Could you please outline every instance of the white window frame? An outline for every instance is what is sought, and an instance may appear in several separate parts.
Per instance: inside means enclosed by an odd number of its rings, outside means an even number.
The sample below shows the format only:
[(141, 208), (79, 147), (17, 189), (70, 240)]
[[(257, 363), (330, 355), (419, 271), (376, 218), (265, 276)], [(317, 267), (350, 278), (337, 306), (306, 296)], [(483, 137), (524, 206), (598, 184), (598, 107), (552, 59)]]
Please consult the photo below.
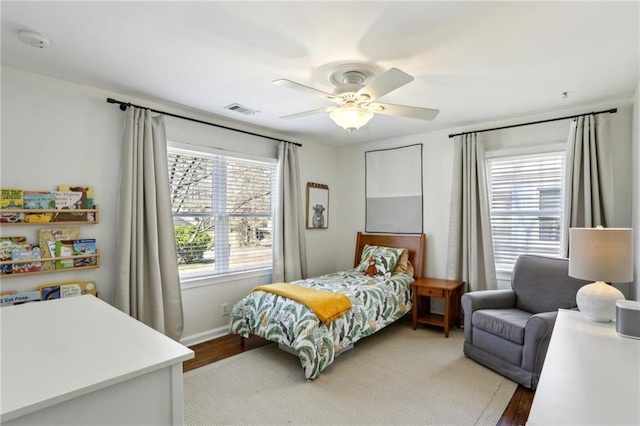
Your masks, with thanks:
[[(192, 288), (222, 283), (259, 277), (271, 276), (272, 272), (272, 264), (271, 266), (239, 271), (231, 271), (213, 274), (209, 273), (195, 274), (188, 276), (181, 276), (180, 279), (182, 288)], [(266, 163), (277, 164), (277, 159), (232, 151), (205, 146), (173, 141), (167, 141), (168, 152), (194, 156), (221, 156), (233, 159), (253, 161), (260, 163)], [(272, 219), (275, 219), (276, 197), (276, 174), (274, 172), (271, 185), (272, 189), (271, 212)], [(228, 236), (221, 238), (216, 238), (215, 242), (216, 248), (221, 244), (228, 244)], [(224, 203), (223, 198), (211, 201), (219, 203)], [(217, 193), (224, 194), (224, 190)], [(220, 252), (216, 249), (216, 253)]]
[[(485, 163), (487, 191), (489, 198), (489, 205), (491, 202), (492, 187), (491, 174), (491, 161), (497, 158), (531, 156), (550, 153), (560, 153), (564, 154), (566, 151), (566, 142), (555, 141), (557, 142), (548, 144), (515, 148), (501, 149), (489, 151), (485, 152)], [(496, 273), (498, 281), (510, 281), (512, 273), (512, 269), (499, 268), (496, 264)], [(563, 204), (563, 216), (560, 221), (563, 222), (566, 209), (564, 205), (566, 165), (566, 157), (565, 162), (561, 176), (561, 181), (560, 183), (562, 190), (561, 196)], [(564, 228), (560, 228), (560, 250), (562, 250), (562, 245), (567, 237)], [(488, 213), (491, 215), (491, 211)]]

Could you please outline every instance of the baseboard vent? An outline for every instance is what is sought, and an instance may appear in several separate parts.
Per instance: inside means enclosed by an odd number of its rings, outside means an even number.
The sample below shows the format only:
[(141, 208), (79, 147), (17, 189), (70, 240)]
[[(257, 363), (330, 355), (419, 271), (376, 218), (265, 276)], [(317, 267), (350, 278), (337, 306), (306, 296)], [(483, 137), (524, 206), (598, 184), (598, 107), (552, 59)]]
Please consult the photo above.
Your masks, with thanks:
[(260, 111), (253, 109), (247, 107), (236, 103), (234, 103), (229, 105), (225, 106), (225, 109), (241, 113), (245, 115), (254, 115), (260, 112)]

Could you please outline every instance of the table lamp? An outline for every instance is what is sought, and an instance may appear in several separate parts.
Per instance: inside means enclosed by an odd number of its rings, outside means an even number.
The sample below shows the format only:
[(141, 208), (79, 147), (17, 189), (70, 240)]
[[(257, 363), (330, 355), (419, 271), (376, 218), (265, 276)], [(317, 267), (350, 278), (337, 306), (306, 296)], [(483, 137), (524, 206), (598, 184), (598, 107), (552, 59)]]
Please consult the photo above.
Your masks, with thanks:
[(633, 280), (633, 265), (632, 230), (627, 228), (608, 228), (599, 227), (595, 228), (570, 228), (569, 275), (575, 278), (595, 281), (594, 283), (583, 286), (576, 295), (577, 306), (589, 319), (599, 322), (610, 322), (616, 317), (616, 301), (625, 299), (624, 295), (617, 289), (605, 282), (629, 282)]

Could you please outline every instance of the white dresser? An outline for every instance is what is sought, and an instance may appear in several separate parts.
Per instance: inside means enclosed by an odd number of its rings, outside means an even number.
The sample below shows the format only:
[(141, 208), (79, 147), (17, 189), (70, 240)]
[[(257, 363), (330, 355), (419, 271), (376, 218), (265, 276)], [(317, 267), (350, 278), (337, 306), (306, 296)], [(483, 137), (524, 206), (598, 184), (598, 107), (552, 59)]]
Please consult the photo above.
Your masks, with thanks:
[(560, 309), (527, 423), (529, 425), (640, 425), (640, 340), (622, 337), (616, 334), (614, 322), (602, 323), (590, 321), (581, 312)]
[(77, 425), (174, 425), (183, 423), (183, 387), (182, 362), (193, 357), (193, 351), (130, 317), (94, 296), (80, 296), (0, 308), (1, 337), (1, 369), (0, 422), (7, 425), (49, 425), (54, 424)]

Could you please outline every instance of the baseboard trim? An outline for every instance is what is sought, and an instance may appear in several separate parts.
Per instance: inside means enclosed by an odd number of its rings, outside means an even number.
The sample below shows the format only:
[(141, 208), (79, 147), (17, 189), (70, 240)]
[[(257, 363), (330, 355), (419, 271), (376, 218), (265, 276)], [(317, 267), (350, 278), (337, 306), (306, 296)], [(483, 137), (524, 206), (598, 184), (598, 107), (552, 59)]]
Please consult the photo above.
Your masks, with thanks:
[(228, 326), (225, 326), (217, 328), (185, 337), (184, 336), (180, 339), (180, 343), (188, 347), (211, 340), (228, 335), (229, 331)]

